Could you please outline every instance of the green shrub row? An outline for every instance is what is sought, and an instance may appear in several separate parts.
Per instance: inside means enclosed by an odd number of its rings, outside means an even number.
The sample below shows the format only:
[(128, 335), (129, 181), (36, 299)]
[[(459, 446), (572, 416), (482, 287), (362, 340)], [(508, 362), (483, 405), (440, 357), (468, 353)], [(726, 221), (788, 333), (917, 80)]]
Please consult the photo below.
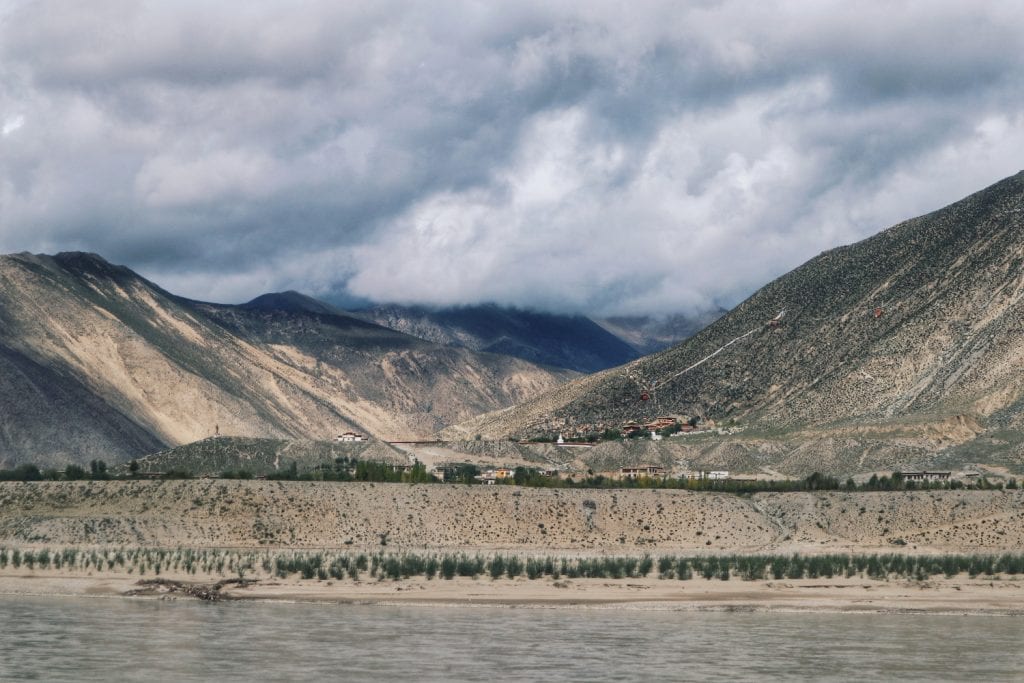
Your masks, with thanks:
[(645, 577), (655, 570), (661, 579), (689, 580), (693, 578), (757, 580), (808, 579), (858, 576), (877, 580), (889, 578), (924, 580), (936, 576), (1024, 575), (1024, 553), (994, 555), (978, 554), (915, 555), (897, 554), (748, 555), (631, 557), (541, 557), (498, 554), (490, 556), (461, 554), (359, 553), (324, 551), (246, 551), (211, 549), (163, 549), (141, 548), (97, 549), (62, 548), (25, 549), (0, 547), (0, 568), (96, 571), (122, 571), (141, 574), (166, 572), (209, 575), (237, 575), (242, 578), (256, 574), (286, 578), (352, 580), (368, 577), (379, 580), (418, 577), (446, 579), (487, 576), (493, 579), (525, 577), (532, 580), (545, 577), (621, 579)]

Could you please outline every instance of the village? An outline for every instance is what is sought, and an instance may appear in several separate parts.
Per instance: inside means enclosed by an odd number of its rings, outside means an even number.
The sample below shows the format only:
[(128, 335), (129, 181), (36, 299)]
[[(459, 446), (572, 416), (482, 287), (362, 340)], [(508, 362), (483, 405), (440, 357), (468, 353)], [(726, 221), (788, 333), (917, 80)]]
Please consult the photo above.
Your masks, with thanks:
[[(585, 481), (620, 482), (631, 485), (663, 485), (671, 479), (692, 482), (763, 482), (766, 478), (763, 473), (735, 473), (725, 468), (689, 468), (681, 460), (674, 469), (664, 465), (644, 462), (625, 464), (615, 468), (598, 470), (588, 469), (583, 471), (563, 463), (537, 467), (518, 464), (487, 465), (453, 461), (435, 462), (426, 467), (416, 457), (409, 455), (410, 463), (388, 465), (396, 474), (407, 475), (419, 466), (436, 481), (444, 483), (474, 483), (486, 485), (524, 484), (528, 477), (534, 486), (538, 477), (571, 483)], [(741, 426), (718, 427), (714, 421), (684, 416), (662, 416), (646, 422), (628, 421), (614, 428), (606, 427), (595, 440), (586, 440), (586, 436), (593, 436), (600, 425), (584, 425), (562, 431), (552, 440), (543, 439), (519, 440), (515, 444), (526, 447), (544, 444), (568, 451), (592, 449), (610, 437), (618, 440), (645, 439), (656, 442), (668, 438), (699, 434), (728, 434), (744, 430)], [(952, 471), (911, 470), (882, 473), (908, 485), (950, 485), (954, 478)], [(335, 438), (338, 443), (365, 442), (369, 437), (349, 430)], [(978, 481), (982, 474), (975, 471), (964, 471), (956, 478), (959, 483), (970, 485)], [(445, 442), (391, 442), (391, 445), (445, 445)]]
[(731, 421), (725, 426), (720, 426), (712, 419), (686, 415), (666, 415), (645, 421), (629, 420), (622, 423), (575, 423), (572, 419), (563, 418), (545, 422), (543, 434), (527, 439), (520, 439), (520, 443), (538, 443), (553, 442), (562, 445), (594, 445), (598, 442), (619, 439), (648, 438), (654, 441), (659, 441), (666, 437), (676, 437), (694, 434), (707, 434), (728, 435), (741, 432), (745, 428)]

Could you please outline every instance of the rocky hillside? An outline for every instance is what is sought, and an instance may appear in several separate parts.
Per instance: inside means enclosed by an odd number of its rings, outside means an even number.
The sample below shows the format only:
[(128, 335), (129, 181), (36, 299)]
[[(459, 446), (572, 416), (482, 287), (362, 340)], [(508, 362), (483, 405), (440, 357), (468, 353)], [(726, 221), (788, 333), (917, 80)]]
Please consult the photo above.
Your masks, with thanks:
[(490, 305), (484, 305), (433, 309), (415, 306), (382, 305), (355, 313), (367, 320), (432, 342), (511, 356), (542, 364), (588, 373), (619, 365), (638, 358), (641, 353), (613, 333), (586, 317), (549, 314)]
[(0, 258), (0, 468), (25, 460), (51, 466), (100, 458), (113, 462), (211, 436), (218, 427), (221, 434), (287, 439), (327, 439), (349, 428), (388, 438), (415, 437), (483, 412), (525, 400), (572, 377), (574, 373), (545, 368), (517, 359), (430, 343), (324, 308), (296, 305), (293, 297), (260, 299), (240, 307), (204, 304), (176, 298), (129, 270), (91, 254), (65, 253), (52, 256), (21, 254)]
[[(410, 459), (386, 443), (374, 440), (350, 442), (275, 439), (242, 437), (211, 437), (197, 442), (179, 446), (136, 459), (139, 474), (164, 473), (172, 471), (185, 471), (196, 477), (217, 476), (226, 471), (244, 471), (256, 476), (285, 472), (294, 465), (299, 474), (313, 471), (321, 467), (333, 468), (338, 458), (343, 458), (390, 464), (408, 464)], [(113, 469), (113, 473), (126, 475), (130, 472), (128, 463), (122, 463)]]
[(894, 439), (931, 438), (930, 452), (954, 449), (967, 458), (976, 445), (1013, 462), (1024, 458), (1024, 289), (1024, 172), (936, 212), (900, 224), (862, 242), (828, 251), (771, 283), (690, 340), (664, 352), (559, 387), (519, 406), (471, 421), (448, 434), (521, 435), (584, 423), (615, 423), (667, 413), (697, 415), (721, 422), (731, 420), (775, 438), (802, 433), (842, 441), (874, 437), (883, 449)]

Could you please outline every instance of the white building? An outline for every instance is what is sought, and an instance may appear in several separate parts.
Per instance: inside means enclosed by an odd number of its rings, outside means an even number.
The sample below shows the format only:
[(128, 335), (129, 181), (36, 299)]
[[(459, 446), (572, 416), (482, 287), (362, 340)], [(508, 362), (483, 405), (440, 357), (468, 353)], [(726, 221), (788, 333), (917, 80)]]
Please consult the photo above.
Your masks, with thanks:
[(353, 432), (349, 431), (342, 434), (335, 438), (337, 442), (361, 442), (365, 440), (366, 436)]

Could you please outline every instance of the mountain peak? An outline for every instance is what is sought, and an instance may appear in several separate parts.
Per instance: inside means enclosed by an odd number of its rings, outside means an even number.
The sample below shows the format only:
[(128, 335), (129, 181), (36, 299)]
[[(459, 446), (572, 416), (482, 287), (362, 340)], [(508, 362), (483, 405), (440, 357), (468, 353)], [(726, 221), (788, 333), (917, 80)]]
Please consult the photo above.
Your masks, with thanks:
[(115, 280), (122, 280), (126, 278), (139, 278), (138, 274), (125, 266), (113, 264), (98, 254), (90, 252), (74, 251), (58, 252), (54, 256), (38, 255), (39, 259), (50, 260), (62, 269), (75, 275), (88, 274), (101, 276)]
[(344, 313), (332, 306), (309, 296), (293, 290), (263, 294), (240, 306), (250, 310), (296, 312), (302, 312), (329, 315), (338, 315)]

